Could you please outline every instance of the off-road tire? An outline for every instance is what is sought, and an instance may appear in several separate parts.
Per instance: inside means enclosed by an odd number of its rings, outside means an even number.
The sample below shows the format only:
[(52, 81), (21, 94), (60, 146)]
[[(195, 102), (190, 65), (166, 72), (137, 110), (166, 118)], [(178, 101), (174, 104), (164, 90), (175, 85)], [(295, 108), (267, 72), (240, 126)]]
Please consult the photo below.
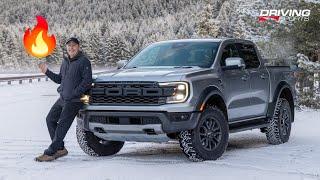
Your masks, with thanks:
[[(215, 160), (223, 155), (226, 149), (228, 144), (229, 132), (228, 123), (227, 119), (222, 111), (216, 107), (209, 107), (202, 113), (199, 119), (196, 127), (192, 130), (188, 130), (180, 132), (179, 137), (180, 146), (183, 152), (189, 160), (197, 162), (197, 161), (210, 160)], [(213, 148), (210, 149), (209, 145), (212, 147), (213, 144)], [(212, 124), (209, 123), (212, 122)]]
[(269, 118), (268, 119), (268, 124), (269, 124), (266, 129), (266, 136), (269, 143), (275, 145), (284, 143), (288, 141), (290, 136), (291, 129), (291, 125), (293, 121), (292, 119), (293, 117), (291, 112), (291, 108), (288, 101), (287, 100), (283, 98), (279, 98), (276, 103), (275, 109), (274, 110), (273, 117)]
[(79, 126), (77, 124), (76, 130), (76, 134), (78, 143), (81, 149), (87, 154), (91, 156), (106, 156), (113, 155), (120, 151), (124, 144), (124, 142), (120, 141), (109, 141), (103, 140), (94, 135), (92, 132), (86, 131)]

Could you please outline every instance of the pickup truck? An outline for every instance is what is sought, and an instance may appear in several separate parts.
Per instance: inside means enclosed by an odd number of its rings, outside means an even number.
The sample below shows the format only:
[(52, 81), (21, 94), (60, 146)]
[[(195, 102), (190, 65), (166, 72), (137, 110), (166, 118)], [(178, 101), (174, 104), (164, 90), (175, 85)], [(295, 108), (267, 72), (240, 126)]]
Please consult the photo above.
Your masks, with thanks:
[(77, 116), (77, 128), (76, 132), (79, 145), (85, 153), (94, 156), (106, 156), (116, 154), (123, 146), (125, 141), (148, 142), (163, 142), (178, 140), (183, 153), (192, 161), (215, 160), (224, 153), (228, 144), (229, 133), (258, 129), (265, 134), (269, 144), (279, 144), (288, 142), (294, 117), (295, 94), (294, 87), (294, 76), (289, 66), (269, 66), (260, 55), (254, 43), (248, 40), (234, 39), (184, 39), (158, 42), (147, 46), (128, 61), (121, 61), (117, 70), (108, 72), (95, 77), (90, 92), (83, 96), (82, 100), (85, 104), (84, 108), (80, 110)]

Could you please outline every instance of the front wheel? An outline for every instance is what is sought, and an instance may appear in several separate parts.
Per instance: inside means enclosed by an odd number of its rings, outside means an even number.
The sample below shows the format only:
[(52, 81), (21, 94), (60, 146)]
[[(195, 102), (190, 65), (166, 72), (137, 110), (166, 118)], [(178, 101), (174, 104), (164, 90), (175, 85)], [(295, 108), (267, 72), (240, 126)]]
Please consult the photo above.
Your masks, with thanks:
[(76, 130), (76, 134), (78, 143), (81, 149), (87, 154), (93, 156), (107, 156), (115, 154), (120, 151), (124, 144), (124, 142), (120, 141), (109, 141), (101, 139), (94, 135), (92, 132), (86, 131), (79, 126), (77, 124)]
[(186, 156), (192, 161), (215, 160), (223, 155), (228, 145), (229, 131), (227, 120), (224, 114), (221, 110), (215, 107), (210, 107), (202, 113), (197, 125), (193, 130), (189, 130), (180, 132), (179, 138), (180, 146)]

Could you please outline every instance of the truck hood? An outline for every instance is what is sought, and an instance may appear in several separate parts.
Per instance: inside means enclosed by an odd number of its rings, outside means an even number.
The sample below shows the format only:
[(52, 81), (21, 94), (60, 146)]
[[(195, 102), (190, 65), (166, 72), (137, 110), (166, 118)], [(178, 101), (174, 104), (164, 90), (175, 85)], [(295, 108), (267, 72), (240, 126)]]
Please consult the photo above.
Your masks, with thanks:
[(170, 68), (156, 67), (158, 68), (152, 67), (143, 67), (145, 68), (141, 68), (123, 69), (115, 70), (105, 73), (98, 75), (96, 79), (95, 77), (95, 82), (114, 81), (153, 81), (162, 82), (175, 81), (179, 81), (186, 75), (205, 70), (205, 69), (197, 67), (187, 68)]

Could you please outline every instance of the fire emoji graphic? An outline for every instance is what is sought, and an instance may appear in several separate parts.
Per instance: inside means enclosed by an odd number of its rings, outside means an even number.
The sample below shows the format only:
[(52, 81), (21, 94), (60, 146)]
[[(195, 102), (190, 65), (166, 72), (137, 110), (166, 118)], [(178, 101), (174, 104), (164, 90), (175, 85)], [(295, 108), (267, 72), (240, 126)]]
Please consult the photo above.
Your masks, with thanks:
[(36, 16), (37, 22), (37, 24), (31, 31), (29, 27), (25, 32), (23, 40), (24, 46), (27, 53), (35, 57), (40, 58), (46, 57), (52, 53), (56, 46), (56, 40), (54, 35), (48, 36), (47, 31), (48, 33), (48, 25), (46, 19), (41, 16)]

